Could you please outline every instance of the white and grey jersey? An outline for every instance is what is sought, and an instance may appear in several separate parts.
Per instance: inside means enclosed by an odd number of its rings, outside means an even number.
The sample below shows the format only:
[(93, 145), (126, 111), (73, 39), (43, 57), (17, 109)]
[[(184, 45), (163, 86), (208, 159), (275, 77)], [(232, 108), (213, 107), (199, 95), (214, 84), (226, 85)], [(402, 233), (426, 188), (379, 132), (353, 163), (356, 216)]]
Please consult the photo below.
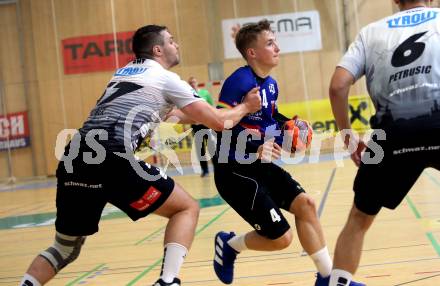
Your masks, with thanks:
[[(362, 29), (338, 65), (352, 73), (356, 80), (365, 74), (368, 91), (375, 105), (377, 122), (381, 122), (385, 117), (393, 122), (399, 119), (409, 119), (425, 117), (429, 119), (435, 113), (440, 112), (440, 9), (436, 8), (419, 8), (412, 9), (400, 12), (368, 25)], [(440, 123), (434, 123), (439, 127)]]
[(125, 150), (125, 146), (133, 151), (138, 147), (145, 137), (149, 136), (154, 128), (174, 107), (181, 108), (196, 101), (201, 100), (188, 83), (180, 79), (178, 75), (165, 69), (156, 61), (145, 59), (137, 59), (116, 71), (106, 89), (80, 130), (81, 135), (84, 136), (92, 130), (105, 130), (108, 134), (108, 140), (99, 141), (109, 150)]

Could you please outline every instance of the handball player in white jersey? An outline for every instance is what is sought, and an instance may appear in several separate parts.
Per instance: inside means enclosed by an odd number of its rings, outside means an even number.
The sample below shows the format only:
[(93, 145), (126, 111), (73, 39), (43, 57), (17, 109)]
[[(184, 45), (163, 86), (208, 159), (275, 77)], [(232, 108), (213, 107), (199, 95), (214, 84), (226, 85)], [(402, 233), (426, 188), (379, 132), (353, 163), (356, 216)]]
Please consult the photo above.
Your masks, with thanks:
[[(334, 115), (339, 129), (345, 131), (344, 142), (353, 151), (351, 158), (359, 168), (354, 183), (354, 202), (347, 221), (337, 241), (334, 258), (334, 267), (330, 280), (330, 286), (347, 286), (359, 265), (364, 236), (382, 207), (394, 209), (400, 204), (424, 169), (428, 167), (440, 169), (440, 20), (440, 9), (427, 7), (430, 1), (412, 0), (393, 0), (399, 6), (400, 12), (368, 25), (362, 29), (338, 65), (333, 76), (330, 87), (330, 98)], [(350, 86), (365, 74), (368, 91), (376, 109), (376, 113), (370, 120), (371, 126), (375, 131), (367, 146), (360, 140), (350, 134), (351, 123), (348, 114), (348, 97)]]
[(181, 123), (200, 123), (218, 131), (223, 130), (227, 120), (230, 127), (238, 123), (244, 115), (258, 111), (261, 107), (261, 101), (257, 87), (250, 91), (243, 102), (231, 110), (218, 110), (199, 98), (192, 88), (176, 74), (167, 70), (179, 63), (178, 45), (165, 26), (149, 25), (137, 30), (134, 35), (132, 48), (136, 57), (134, 61), (116, 71), (96, 105), (83, 125), (68, 145), (57, 169), (57, 206), (56, 231), (54, 243), (35, 258), (24, 276), (20, 285), (25, 286), (38, 286), (47, 283), (62, 269), (77, 258), (86, 237), (97, 232), (102, 211), (107, 202), (112, 204), (126, 213), (133, 221), (153, 213), (168, 218), (164, 240), (164, 257), (160, 276), (153, 286), (180, 286), (179, 271), (193, 240), (199, 212), (198, 203), (167, 175), (157, 168), (137, 159), (134, 153), (143, 141), (148, 140), (155, 126), (171, 115), (177, 116)]

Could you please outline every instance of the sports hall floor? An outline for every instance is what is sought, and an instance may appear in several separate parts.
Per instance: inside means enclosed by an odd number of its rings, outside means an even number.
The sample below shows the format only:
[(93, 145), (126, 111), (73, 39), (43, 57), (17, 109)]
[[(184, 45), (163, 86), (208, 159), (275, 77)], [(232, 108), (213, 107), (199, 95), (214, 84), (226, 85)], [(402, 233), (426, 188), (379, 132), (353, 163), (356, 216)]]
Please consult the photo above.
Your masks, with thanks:
[[(382, 211), (366, 238), (361, 265), (355, 278), (371, 286), (409, 285), (414, 286), (428, 285), (433, 286), (440, 285), (440, 172), (432, 169), (427, 169), (398, 209), (394, 212)], [(77, 261), (66, 268), (48, 285), (150, 285), (157, 279), (161, 266), (163, 232), (166, 220), (156, 216), (152, 216), (134, 223), (116, 209), (109, 205), (105, 209), (98, 234), (88, 238)], [(0, 186), (0, 285), (17, 285), (30, 262), (37, 253), (51, 244), (54, 236), (55, 181), (45, 181), (8, 186)], [(181, 271), (183, 285), (200, 285), (207, 286), (222, 285), (216, 278), (212, 268), (213, 238), (218, 230), (234, 230), (241, 233), (251, 229), (233, 210), (220, 199), (213, 183), (213, 175), (201, 179), (197, 173), (173, 177), (189, 192), (200, 201), (202, 207), (194, 244)], [(345, 160), (342, 167), (329, 160), (320, 163), (292, 165), (286, 167), (311, 195), (316, 199), (328, 245), (332, 255), (335, 243), (350, 208), (353, 194), (351, 188), (356, 169), (350, 160)], [(296, 234), (294, 242), (287, 250), (275, 252), (245, 252), (237, 259), (234, 285), (249, 286), (304, 285), (311, 286), (314, 282), (314, 267), (310, 259), (303, 255)], [(293, 226), (293, 218), (289, 216)]]

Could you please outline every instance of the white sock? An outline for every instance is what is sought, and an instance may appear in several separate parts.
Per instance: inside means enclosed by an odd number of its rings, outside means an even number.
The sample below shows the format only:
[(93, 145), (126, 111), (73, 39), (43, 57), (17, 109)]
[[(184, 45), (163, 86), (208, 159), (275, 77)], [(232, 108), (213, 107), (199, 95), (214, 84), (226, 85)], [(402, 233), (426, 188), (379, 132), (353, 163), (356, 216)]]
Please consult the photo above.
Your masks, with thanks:
[(35, 278), (27, 273), (26, 272), (23, 278), (20, 283), (20, 286), (41, 286), (40, 282)]
[(232, 248), (238, 252), (240, 252), (248, 249), (245, 242), (245, 235), (237, 235), (235, 236), (226, 242), (232, 247)]
[(176, 276), (177, 278), (181, 267), (188, 252), (186, 247), (177, 243), (169, 243), (165, 245), (164, 252), (164, 256), (162, 266), (161, 277), (160, 277), (163, 281), (167, 283), (171, 283)]
[(331, 274), (332, 268), (332, 261), (329, 254), (327, 247), (325, 247), (311, 255), (310, 256), (314, 263), (318, 271), (321, 275), (323, 277), (327, 277)]
[(352, 280), (352, 275), (351, 273), (344, 270), (338, 269), (333, 269), (331, 272), (330, 283), (329, 281), (329, 286), (348, 286)]

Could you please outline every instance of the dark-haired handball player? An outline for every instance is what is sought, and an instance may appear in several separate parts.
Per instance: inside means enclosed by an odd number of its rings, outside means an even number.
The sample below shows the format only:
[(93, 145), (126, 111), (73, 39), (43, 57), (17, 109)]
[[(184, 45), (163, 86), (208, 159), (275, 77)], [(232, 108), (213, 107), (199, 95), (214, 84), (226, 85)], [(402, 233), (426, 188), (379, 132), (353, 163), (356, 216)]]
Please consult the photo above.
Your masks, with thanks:
[[(257, 23), (243, 26), (238, 32), (235, 39), (237, 48), (248, 64), (239, 68), (226, 79), (220, 93), (219, 107), (234, 109), (248, 92), (257, 86), (260, 92), (262, 108), (257, 112), (246, 116), (232, 129), (231, 136), (226, 132), (216, 134), (218, 142), (214, 169), (216, 186), (223, 199), (246, 221), (255, 229), (245, 234), (237, 235), (233, 232), (219, 232), (215, 237), (214, 269), (219, 279), (227, 285), (233, 282), (234, 263), (238, 254), (246, 250), (272, 251), (284, 249), (291, 244), (293, 237), (290, 226), (280, 209), (284, 209), (294, 215), (297, 232), (301, 244), (313, 261), (318, 271), (315, 285), (328, 285), (332, 264), (325, 242), (323, 232), (317, 215), (315, 203), (298, 182), (294, 180), (290, 174), (271, 161), (280, 158), (282, 146), (285, 150), (303, 148), (311, 142), (311, 129), (305, 121), (298, 119), (289, 119), (279, 113), (277, 108), (278, 88), (277, 83), (270, 75), (271, 70), (278, 64), (280, 51), (273, 32), (268, 21), (264, 20)], [(290, 144), (283, 143), (283, 138), (290, 138)], [(284, 137), (285, 132), (290, 135)]]
[(226, 122), (233, 125), (239, 122), (242, 117), (261, 108), (260, 97), (256, 88), (249, 91), (243, 102), (230, 110), (218, 110), (199, 98), (192, 88), (176, 74), (167, 70), (179, 63), (179, 47), (165, 26), (148, 25), (137, 30), (133, 38), (133, 51), (136, 56), (136, 60), (117, 70), (86, 121), (67, 147), (57, 170), (57, 215), (55, 225), (56, 231), (54, 243), (34, 259), (20, 283), (21, 286), (38, 286), (47, 283), (62, 269), (78, 257), (87, 236), (97, 232), (102, 211), (107, 202), (113, 204), (127, 214), (133, 221), (153, 213), (168, 218), (164, 240), (164, 255), (161, 274), (154, 286), (177, 286), (182, 285), (178, 276), (182, 264), (192, 243), (199, 212), (198, 203), (169, 177), (157, 168), (137, 159), (133, 154), (140, 144), (151, 137), (149, 125), (156, 125), (171, 115), (179, 117), (182, 123), (199, 123), (219, 131), (223, 129)]
[[(367, 231), (382, 207), (394, 209), (400, 204), (424, 169), (428, 167), (440, 169), (440, 59), (439, 55), (440, 39), (440, 9), (427, 7), (430, 1), (414, 0), (394, 0), (400, 12), (368, 25), (362, 29), (336, 68), (330, 85), (330, 99), (337, 124), (340, 130), (345, 130), (344, 140), (346, 145), (354, 151), (350, 157), (359, 168), (354, 183), (354, 202), (346, 223), (337, 241), (334, 259), (334, 267), (330, 281), (330, 286), (345, 286), (350, 282), (359, 265), (364, 238)], [(368, 90), (377, 112), (371, 119), (371, 126), (375, 129), (381, 129), (384, 136), (373, 136), (367, 146), (352, 134), (348, 112), (348, 97), (350, 86), (356, 82), (362, 75), (366, 76)], [(378, 145), (382, 151), (380, 155), (373, 151)], [(382, 156), (382, 160), (372, 160)], [(365, 149), (365, 154), (360, 156)]]

